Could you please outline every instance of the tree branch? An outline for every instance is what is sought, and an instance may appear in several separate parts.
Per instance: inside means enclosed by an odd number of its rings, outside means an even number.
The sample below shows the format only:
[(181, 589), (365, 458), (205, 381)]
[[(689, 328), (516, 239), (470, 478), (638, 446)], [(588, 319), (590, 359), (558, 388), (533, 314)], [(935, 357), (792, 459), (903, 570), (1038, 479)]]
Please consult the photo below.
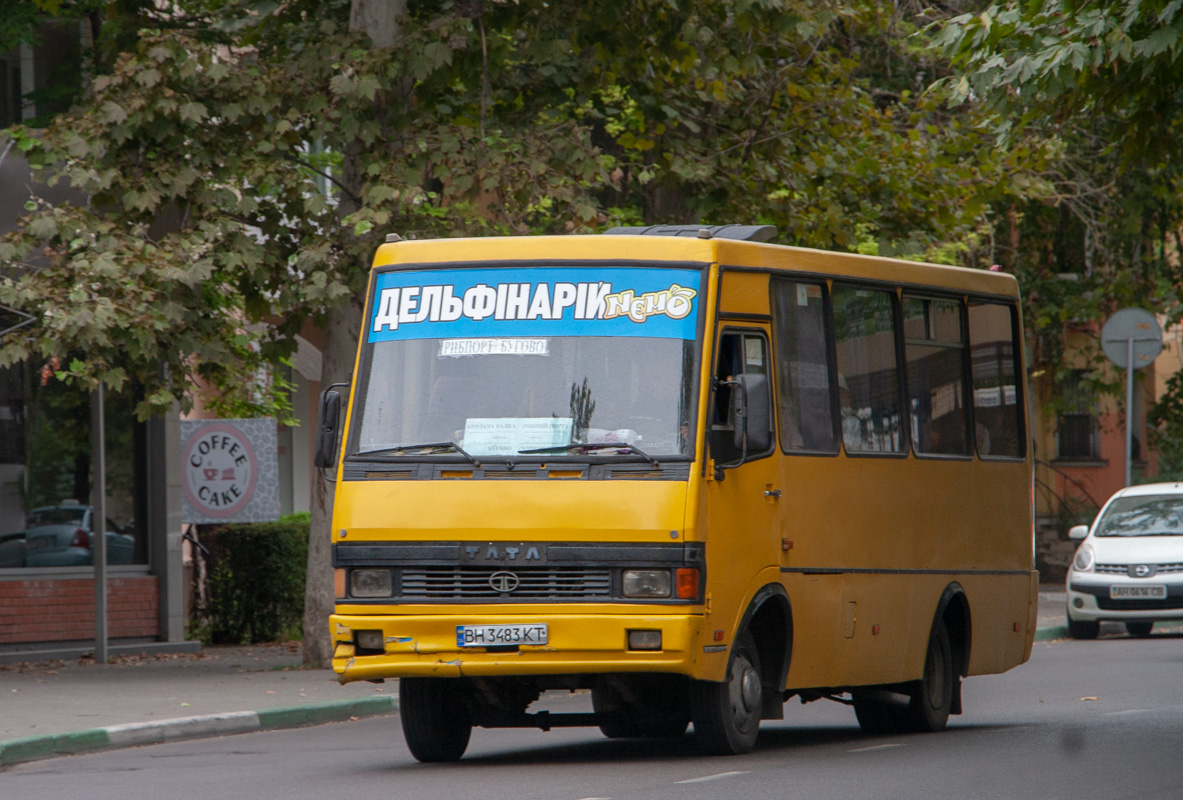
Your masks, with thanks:
[(285, 153), (284, 158), (306, 168), (330, 181), (349, 197), (351, 201), (360, 208), (363, 204), (362, 198), (352, 191), (344, 184), (329, 173), (323, 171), (317, 168), (308, 162), (290, 153)]

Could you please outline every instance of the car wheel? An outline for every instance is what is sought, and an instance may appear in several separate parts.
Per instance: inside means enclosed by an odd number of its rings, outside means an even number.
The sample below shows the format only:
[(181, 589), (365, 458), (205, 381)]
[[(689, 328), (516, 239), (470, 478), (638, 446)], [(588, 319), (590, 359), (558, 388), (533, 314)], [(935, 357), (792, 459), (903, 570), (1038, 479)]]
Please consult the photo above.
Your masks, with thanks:
[(1134, 637), (1142, 637), (1149, 636), (1153, 627), (1154, 622), (1126, 622), (1125, 627), (1128, 634)]
[(1074, 620), (1068, 617), (1068, 628), (1069, 636), (1074, 639), (1087, 640), (1097, 638), (1099, 631), (1099, 621)]
[(716, 755), (736, 755), (749, 752), (754, 748), (758, 733), (762, 707), (763, 690), (760, 661), (753, 637), (746, 630), (733, 645), (725, 680), (721, 682), (694, 681), (691, 687), (691, 714), (697, 741), (704, 752)]
[(415, 678), (402, 678), (399, 682), (399, 712), (406, 742), (413, 756), (420, 762), (446, 762), (457, 761), (463, 756), (470, 739), (472, 727), (470, 715), (457, 681), (449, 679)]

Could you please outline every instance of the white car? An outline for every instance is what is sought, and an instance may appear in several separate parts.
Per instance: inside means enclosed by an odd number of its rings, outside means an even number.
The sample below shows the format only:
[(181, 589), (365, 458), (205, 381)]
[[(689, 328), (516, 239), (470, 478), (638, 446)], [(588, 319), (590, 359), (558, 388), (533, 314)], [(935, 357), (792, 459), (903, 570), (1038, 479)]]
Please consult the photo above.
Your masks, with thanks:
[(1079, 525), (1069, 531), (1069, 538), (1081, 541), (1067, 575), (1067, 617), (1070, 637), (1080, 639), (1096, 638), (1101, 621), (1123, 622), (1129, 635), (1148, 636), (1155, 622), (1183, 620), (1183, 483), (1161, 483), (1128, 487), (1117, 492), (1104, 506), (1091, 526)]

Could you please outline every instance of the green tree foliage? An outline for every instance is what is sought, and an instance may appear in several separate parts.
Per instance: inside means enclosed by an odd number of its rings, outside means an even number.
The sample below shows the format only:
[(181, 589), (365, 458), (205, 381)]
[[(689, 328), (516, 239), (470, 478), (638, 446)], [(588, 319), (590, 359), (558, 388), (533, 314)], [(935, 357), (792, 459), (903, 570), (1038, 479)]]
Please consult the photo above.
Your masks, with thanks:
[[(1012, 188), (1016, 155), (993, 149), (970, 108), (948, 110), (945, 91), (927, 88), (947, 71), (940, 55), (926, 49), (925, 4), (845, 0), (629, 0), (525, 2), (506, 0), (407, 0), (396, 24), (369, 30), (353, 17), (383, 6), (370, 0), (191, 0), (163, 5), (131, 0), (106, 3), (88, 92), (76, 108), (40, 132), (18, 127), (10, 135), (45, 180), (68, 182), (92, 199), (85, 207), (31, 205), (18, 230), (0, 241), (0, 302), (35, 313), (39, 325), (0, 347), (0, 364), (77, 352), (61, 372), (69, 381), (143, 385), (142, 416), (189, 397), (196, 383), (215, 388), (237, 413), (273, 410), (279, 400), (256, 380), (260, 367), (290, 354), (296, 333), (308, 318), (327, 326), (324, 384), (342, 379), (350, 359), (339, 341), (354, 340), (367, 267), (382, 234), (397, 232), (406, 238), (588, 232), (616, 223), (753, 222), (777, 224), (786, 243), (973, 263), (989, 253), (989, 203)], [(323, 535), (310, 550), (309, 582), (327, 573)], [(325, 527), (325, 488), (314, 489), (313, 535)]]
[[(144, 26), (135, 42), (96, 75), (82, 104), (41, 131), (16, 128), (12, 134), (27, 158), (47, 181), (66, 181), (93, 199), (86, 207), (32, 205), (19, 230), (0, 245), (0, 260), (12, 265), (0, 287), (0, 302), (37, 313), (40, 324), (34, 336), (5, 344), (0, 363), (80, 351), (65, 372), (76, 380), (147, 385), (142, 415), (186, 395), (196, 381), (216, 386), (231, 396), (254, 385), (258, 367), (290, 353), (294, 333), (307, 315), (321, 317), (360, 286), (378, 233), (396, 230), (408, 237), (586, 231), (609, 222), (707, 219), (774, 222), (789, 242), (839, 248), (886, 244), (890, 252), (919, 253), (965, 236), (982, 206), (982, 136), (912, 81), (878, 94), (857, 58), (873, 40), (908, 35), (871, 3), (717, 2), (568, 3), (448, 2), (411, 4), (394, 50), (379, 50), (347, 27), (349, 4), (340, 0), (277, 3), (183, 2), (167, 17), (148, 5), (128, 4)], [(360, 180), (354, 186), (338, 166), (343, 155), (357, 156)], [(355, 211), (339, 220), (343, 200)]]
[[(1179, 127), (1183, 119), (1183, 76), (1177, 61), (1183, 41), (1183, 3), (1133, 0), (1006, 0), (951, 19), (935, 39), (951, 56), (960, 74), (949, 81), (954, 101), (973, 101), (991, 115), (993, 130), (1006, 147), (1042, 150), (1045, 156), (1028, 178), (1029, 192), (1016, 195), (997, 231), (1005, 243), (1000, 260), (1020, 276), (1027, 296), (1028, 328), (1035, 336), (1037, 361), (1064, 374), (1069, 367), (1061, 358), (1061, 334), (1068, 326), (1094, 328), (1118, 307), (1140, 306), (1178, 318), (1178, 232), (1183, 213), (1180, 197)], [(1105, 389), (1117, 393), (1117, 382), (1106, 384), (1099, 369), (1096, 377)], [(1104, 360), (1098, 345), (1091, 354), (1098, 369)]]

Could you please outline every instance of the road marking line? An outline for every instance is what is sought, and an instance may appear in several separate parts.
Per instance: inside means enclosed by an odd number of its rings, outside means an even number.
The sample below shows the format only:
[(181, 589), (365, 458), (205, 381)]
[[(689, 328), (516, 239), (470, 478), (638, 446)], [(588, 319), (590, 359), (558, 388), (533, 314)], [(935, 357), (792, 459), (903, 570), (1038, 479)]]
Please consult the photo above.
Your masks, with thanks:
[(900, 743), (889, 743), (885, 744), (877, 745), (853, 749), (847, 752), (855, 753), (860, 752), (864, 752), (894, 748), (904, 746)]
[(688, 779), (674, 782), (677, 784), (689, 784), (706, 782), (715, 780), (736, 775), (748, 774), (749, 771), (729, 771), (712, 775), (692, 779)]

